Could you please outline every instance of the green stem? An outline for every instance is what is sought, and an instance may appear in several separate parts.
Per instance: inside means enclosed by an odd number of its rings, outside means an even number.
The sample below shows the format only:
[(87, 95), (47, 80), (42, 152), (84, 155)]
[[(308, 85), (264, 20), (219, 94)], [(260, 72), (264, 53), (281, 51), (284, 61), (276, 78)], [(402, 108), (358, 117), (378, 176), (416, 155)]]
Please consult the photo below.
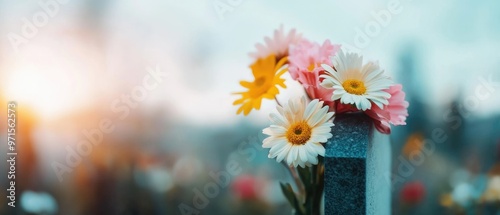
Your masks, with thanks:
[(316, 178), (316, 180), (314, 180), (314, 185), (315, 189), (314, 190), (313, 202), (312, 209), (313, 207), (312, 215), (320, 215), (320, 210), (322, 197), (324, 189), (324, 159), (321, 157), (319, 157), (319, 161), (317, 167), (316, 165), (314, 169), (316, 169), (314, 174)]
[(292, 177), (299, 191), (298, 190), (299, 197), (299, 201), (302, 202), (304, 201), (305, 195), (305, 189), (303, 184), (301, 181), (295, 168), (287, 164), (283, 160), (282, 164), (286, 166), (290, 171)]
[(304, 185), (300, 179), (298, 175), (297, 170), (294, 168), (296, 167), (288, 166), (290, 170), (292, 176), (299, 190), (299, 201), (303, 202), (306, 197), (306, 194)]

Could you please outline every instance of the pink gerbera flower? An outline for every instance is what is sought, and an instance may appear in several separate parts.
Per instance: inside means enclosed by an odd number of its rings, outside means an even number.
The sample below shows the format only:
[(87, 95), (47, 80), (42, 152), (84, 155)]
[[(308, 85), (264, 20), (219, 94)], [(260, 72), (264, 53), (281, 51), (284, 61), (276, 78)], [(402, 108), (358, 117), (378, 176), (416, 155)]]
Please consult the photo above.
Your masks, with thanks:
[(278, 62), (282, 58), (288, 56), (289, 49), (290, 45), (298, 43), (302, 39), (302, 35), (299, 33), (297, 33), (295, 29), (291, 29), (286, 35), (282, 24), (279, 28), (274, 31), (273, 38), (267, 37), (263, 38), (265, 43), (257, 43), (255, 46), (257, 51), (249, 54), (252, 58), (258, 59), (265, 58), (272, 54), (276, 56)]
[(332, 45), (328, 39), (322, 45), (305, 40), (301, 40), (296, 46), (292, 46), (290, 50), (289, 61), (289, 71), (293, 79), (299, 81), (305, 89), (310, 99), (318, 99), (326, 102), (327, 105), (333, 106), (331, 100), (333, 89), (327, 89), (320, 86), (321, 82), (319, 77), (324, 71), (320, 64), (326, 64), (331, 66), (332, 62), (329, 58), (335, 55), (340, 48), (340, 45)]
[(392, 86), (385, 91), (392, 96), (388, 99), (388, 105), (385, 105), (383, 109), (375, 105), (373, 105), (371, 109), (366, 111), (367, 115), (374, 119), (375, 125), (376, 127), (381, 133), (390, 134), (391, 131), (390, 124), (397, 125), (406, 125), (406, 119), (408, 115), (407, 109), (409, 104), (405, 99), (405, 94), (402, 90), (402, 85), (398, 84)]

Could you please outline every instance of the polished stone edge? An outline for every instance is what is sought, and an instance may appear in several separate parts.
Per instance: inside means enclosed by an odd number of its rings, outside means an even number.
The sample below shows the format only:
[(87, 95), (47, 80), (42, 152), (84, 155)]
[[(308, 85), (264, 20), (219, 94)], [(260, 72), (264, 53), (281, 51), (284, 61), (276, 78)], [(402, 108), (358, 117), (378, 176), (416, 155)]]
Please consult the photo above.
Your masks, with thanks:
[(372, 120), (367, 116), (361, 113), (354, 114), (346, 114), (339, 116), (335, 119), (335, 125), (332, 130), (333, 137), (326, 143), (325, 164), (325, 214), (390, 214), (390, 183), (383, 179), (385, 174), (390, 172), (390, 147), (388, 137), (375, 130)]

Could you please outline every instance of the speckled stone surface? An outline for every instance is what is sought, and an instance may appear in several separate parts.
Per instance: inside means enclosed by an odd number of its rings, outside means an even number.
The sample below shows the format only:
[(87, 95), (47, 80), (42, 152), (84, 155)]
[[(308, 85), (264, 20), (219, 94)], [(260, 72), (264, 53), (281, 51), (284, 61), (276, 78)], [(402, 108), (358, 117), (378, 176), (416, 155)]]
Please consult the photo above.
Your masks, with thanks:
[(352, 215), (363, 214), (390, 214), (390, 181), (385, 180), (385, 175), (390, 173), (390, 147), (387, 135), (383, 135), (376, 131), (370, 118), (363, 114), (344, 114), (335, 118), (335, 125), (332, 130), (333, 137), (326, 143), (325, 164), (325, 214), (348, 214)]

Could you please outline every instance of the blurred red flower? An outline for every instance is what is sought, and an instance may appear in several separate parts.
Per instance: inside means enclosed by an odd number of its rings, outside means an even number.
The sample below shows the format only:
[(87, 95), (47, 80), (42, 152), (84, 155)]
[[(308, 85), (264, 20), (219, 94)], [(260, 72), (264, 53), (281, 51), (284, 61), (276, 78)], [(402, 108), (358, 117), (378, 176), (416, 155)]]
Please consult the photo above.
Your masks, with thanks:
[(257, 199), (259, 196), (259, 188), (262, 184), (261, 180), (260, 180), (255, 177), (251, 175), (241, 175), (236, 178), (233, 182), (231, 186), (233, 193), (240, 198), (245, 200), (252, 199)]
[(405, 184), (401, 191), (400, 196), (401, 200), (405, 203), (410, 204), (416, 204), (420, 203), (425, 196), (425, 188), (424, 184), (419, 181), (414, 181), (416, 182), (412, 182)]

